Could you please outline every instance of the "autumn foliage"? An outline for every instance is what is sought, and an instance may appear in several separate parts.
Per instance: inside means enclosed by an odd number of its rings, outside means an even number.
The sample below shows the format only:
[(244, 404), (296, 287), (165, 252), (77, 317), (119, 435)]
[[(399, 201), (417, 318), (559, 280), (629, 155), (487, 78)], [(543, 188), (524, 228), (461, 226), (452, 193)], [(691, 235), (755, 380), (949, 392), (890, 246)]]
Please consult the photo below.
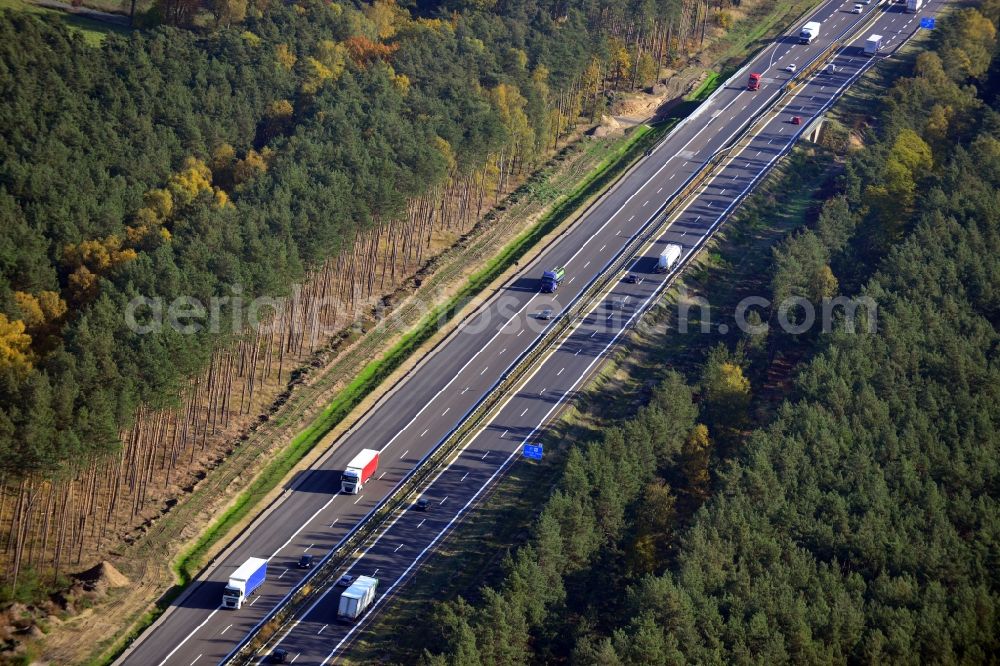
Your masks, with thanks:
[(26, 377), (32, 368), (32, 355), (30, 350), (31, 340), (30, 336), (25, 333), (25, 325), (23, 321), (16, 320), (10, 321), (5, 314), (0, 313), (0, 372), (8, 372), (19, 378)]
[(398, 45), (384, 44), (373, 41), (363, 36), (355, 36), (346, 40), (344, 44), (348, 51), (353, 61), (359, 65), (366, 66), (377, 60), (389, 61), (394, 52), (398, 49)]

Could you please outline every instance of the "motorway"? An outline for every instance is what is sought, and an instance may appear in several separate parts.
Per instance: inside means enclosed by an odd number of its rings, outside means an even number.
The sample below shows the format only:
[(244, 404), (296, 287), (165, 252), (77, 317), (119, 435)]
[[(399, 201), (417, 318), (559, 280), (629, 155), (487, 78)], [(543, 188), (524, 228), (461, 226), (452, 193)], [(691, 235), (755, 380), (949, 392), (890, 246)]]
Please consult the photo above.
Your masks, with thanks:
[[(681, 210), (666, 233), (646, 247), (632, 271), (645, 278), (637, 284), (618, 282), (593, 311), (573, 324), (572, 333), (534, 370), (523, 386), (503, 404), (491, 422), (469, 441), (459, 457), (437, 476), (425, 493), (433, 508), (425, 514), (409, 511), (399, 514), (369, 550), (351, 565), (351, 574), (374, 574), (380, 581), (380, 603), (411, 575), (423, 556), (518, 455), (522, 447), (564, 405), (640, 312), (656, 299), (671, 276), (652, 273), (664, 242), (680, 243), (688, 254), (724, 220), (738, 201), (792, 144), (802, 127), (787, 122), (792, 114), (808, 119), (827, 107), (871, 60), (858, 45), (873, 31), (885, 36), (890, 51), (913, 32), (917, 16), (903, 13), (902, 5), (868, 5), (860, 16), (848, 12), (853, 2), (829, 1), (810, 19), (824, 22), (819, 39), (801, 46), (793, 35), (778, 38), (635, 167), (538, 258), (503, 286), (338, 440), (314, 467), (297, 475), (286, 490), (117, 662), (121, 664), (195, 664), (223, 662), (264, 616), (301, 583), (306, 572), (294, 567), (301, 553), (325, 557), (423, 459), (453, 431), (553, 323), (535, 316), (545, 306), (562, 313), (604, 270), (632, 238), (641, 233), (666, 202), (709, 157), (739, 132), (745, 121), (779, 95), (781, 85), (791, 76), (783, 68), (792, 62), (800, 67), (830, 46), (834, 38), (854, 24), (881, 13), (874, 26), (836, 56), (837, 73), (819, 74), (798, 89), (788, 108), (771, 121)], [(348, 647), (358, 628), (335, 624), (336, 593), (322, 597), (280, 641), (299, 664), (324, 663)], [(239, 612), (220, 608), (221, 594), (230, 573), (250, 556), (269, 558), (268, 580)], [(339, 495), (340, 469), (362, 448), (381, 449), (380, 469), (359, 495)], [(541, 294), (536, 289), (542, 269), (566, 265), (566, 278), (557, 294)], [(754, 93), (744, 89), (748, 71), (763, 72), (762, 88)], [(938, 0), (920, 13), (927, 16), (943, 0)]]

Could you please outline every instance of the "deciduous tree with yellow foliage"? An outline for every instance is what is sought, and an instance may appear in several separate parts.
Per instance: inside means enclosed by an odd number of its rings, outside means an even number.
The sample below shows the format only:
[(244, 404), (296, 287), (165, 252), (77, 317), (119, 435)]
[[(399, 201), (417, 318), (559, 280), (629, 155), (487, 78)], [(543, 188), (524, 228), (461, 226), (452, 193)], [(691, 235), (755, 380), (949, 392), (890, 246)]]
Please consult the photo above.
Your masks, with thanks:
[(23, 321), (17, 320), (9, 320), (6, 315), (0, 313), (0, 372), (9, 373), (17, 379), (22, 379), (28, 376), (32, 368), (31, 338), (25, 331), (26, 327)]
[(702, 395), (701, 405), (703, 417), (714, 436), (724, 447), (723, 455), (728, 455), (741, 438), (743, 429), (749, 420), (749, 409), (751, 397), (750, 381), (744, 376), (742, 365), (744, 361), (741, 355), (730, 352), (724, 343), (720, 343), (710, 353), (703, 368), (701, 381)]

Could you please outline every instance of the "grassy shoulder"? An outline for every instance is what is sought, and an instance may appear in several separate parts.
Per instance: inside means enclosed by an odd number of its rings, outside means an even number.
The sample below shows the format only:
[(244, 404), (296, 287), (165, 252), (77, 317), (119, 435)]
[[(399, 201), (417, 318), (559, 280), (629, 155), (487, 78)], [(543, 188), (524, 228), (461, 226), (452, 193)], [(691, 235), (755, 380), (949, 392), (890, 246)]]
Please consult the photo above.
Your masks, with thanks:
[(745, 59), (748, 50), (765, 44), (767, 39), (790, 27), (795, 27), (816, 4), (799, 0), (780, 0), (767, 8), (758, 8), (745, 19), (736, 23), (723, 39), (718, 42), (718, 57), (725, 67), (733, 67), (736, 63)]
[(124, 28), (100, 21), (93, 20), (80, 15), (40, 6), (23, 0), (0, 0), (0, 10), (7, 10), (22, 11), (36, 14), (49, 20), (55, 20), (63, 23), (71, 29), (80, 33), (88, 44), (92, 46), (100, 46), (108, 34), (128, 34), (129, 31)]

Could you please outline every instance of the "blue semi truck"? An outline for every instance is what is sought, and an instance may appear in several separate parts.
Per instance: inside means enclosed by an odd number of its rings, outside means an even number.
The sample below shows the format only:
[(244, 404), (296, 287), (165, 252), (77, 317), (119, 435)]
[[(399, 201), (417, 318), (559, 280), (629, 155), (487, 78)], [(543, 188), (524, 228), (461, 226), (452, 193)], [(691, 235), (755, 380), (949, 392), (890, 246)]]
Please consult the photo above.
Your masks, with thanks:
[(253, 557), (244, 562), (230, 577), (228, 584), (223, 593), (223, 607), (239, 610), (244, 602), (263, 584), (266, 578), (267, 566), (267, 560)]
[(541, 281), (541, 291), (545, 293), (553, 293), (557, 291), (559, 285), (565, 277), (565, 269), (562, 267), (557, 267), (551, 270), (545, 271), (544, 270)]

